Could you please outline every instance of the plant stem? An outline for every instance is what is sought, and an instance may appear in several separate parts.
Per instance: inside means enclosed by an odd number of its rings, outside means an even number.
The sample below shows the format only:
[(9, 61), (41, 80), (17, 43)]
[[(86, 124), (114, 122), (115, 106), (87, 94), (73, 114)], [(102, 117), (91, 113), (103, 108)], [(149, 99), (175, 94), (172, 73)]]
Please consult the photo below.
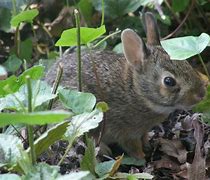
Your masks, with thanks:
[[(56, 77), (55, 81), (53, 85), (52, 92), (52, 94), (56, 94), (60, 81), (63, 73), (63, 65), (60, 63), (59, 63)], [(51, 99), (49, 102), (48, 106), (48, 110), (51, 110), (52, 108), (53, 103), (54, 99)]]
[(57, 165), (60, 166), (62, 162), (63, 162), (71, 148), (75, 138), (73, 136), (69, 141), (69, 143), (66, 149), (64, 154), (60, 160)]
[(82, 67), (81, 63), (82, 65), (81, 60), (81, 46), (80, 31), (80, 21), (79, 12), (76, 8), (74, 11), (74, 13), (76, 22), (77, 34), (77, 56), (78, 66), (77, 70), (78, 76), (78, 90), (81, 91), (82, 91), (82, 70), (81, 65)]
[(13, 7), (13, 13), (12, 11), (13, 16), (17, 15), (16, 6), (16, 0), (12, 0), (12, 7), (13, 5), (12, 9)]
[(20, 37), (19, 24), (16, 29), (14, 41), (16, 42), (14, 42), (15, 46), (15, 49), (17, 57), (21, 56), (20, 55)]
[[(33, 126), (29, 125), (27, 125), (28, 137), (29, 144), (31, 151), (30, 150), (31, 154), (31, 159), (33, 166), (36, 162), (36, 155), (34, 147), (34, 143), (33, 130)], [(26, 76), (26, 80), (28, 93), (28, 113), (31, 113), (32, 111), (32, 90), (30, 76)]]
[(69, 5), (69, 1), (67, 0), (66, 1), (66, 6), (69, 7), (71, 7)]
[(206, 74), (208, 78), (209, 79), (210, 79), (210, 75), (209, 74), (206, 66), (200, 54), (198, 54), (199, 59), (203, 67)]
[(102, 9), (102, 13), (101, 22), (101, 27), (104, 23), (105, 12), (104, 9), (104, 0), (101, 0), (102, 7), (101, 5)]
[(95, 48), (99, 45), (104, 41), (112, 36), (113, 36), (121, 32), (121, 30), (119, 30), (115, 32), (111, 34), (110, 34), (101, 40), (96, 44), (92, 47)]

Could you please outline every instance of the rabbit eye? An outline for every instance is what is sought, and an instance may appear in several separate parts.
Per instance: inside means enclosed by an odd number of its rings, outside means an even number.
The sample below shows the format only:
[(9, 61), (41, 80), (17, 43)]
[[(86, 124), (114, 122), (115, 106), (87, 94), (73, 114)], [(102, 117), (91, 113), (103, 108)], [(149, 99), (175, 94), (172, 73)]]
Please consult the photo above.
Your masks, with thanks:
[(167, 86), (171, 86), (172, 87), (176, 85), (176, 82), (174, 78), (170, 77), (165, 77), (164, 80), (164, 84)]

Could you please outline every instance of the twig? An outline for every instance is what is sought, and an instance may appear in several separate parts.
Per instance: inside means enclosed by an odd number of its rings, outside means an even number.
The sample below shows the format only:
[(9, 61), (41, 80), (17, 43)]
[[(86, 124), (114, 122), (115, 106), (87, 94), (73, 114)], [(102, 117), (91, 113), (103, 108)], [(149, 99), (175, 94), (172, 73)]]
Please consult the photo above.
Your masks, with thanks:
[(164, 40), (174, 36), (180, 29), (186, 21), (190, 14), (194, 6), (195, 2), (195, 0), (192, 0), (191, 6), (190, 7), (186, 15), (182, 21), (176, 29), (171, 33), (163, 38), (161, 39)]
[(210, 79), (210, 75), (209, 74), (206, 66), (200, 54), (198, 54), (199, 59), (203, 67), (205, 72), (208, 77), (208, 79)]

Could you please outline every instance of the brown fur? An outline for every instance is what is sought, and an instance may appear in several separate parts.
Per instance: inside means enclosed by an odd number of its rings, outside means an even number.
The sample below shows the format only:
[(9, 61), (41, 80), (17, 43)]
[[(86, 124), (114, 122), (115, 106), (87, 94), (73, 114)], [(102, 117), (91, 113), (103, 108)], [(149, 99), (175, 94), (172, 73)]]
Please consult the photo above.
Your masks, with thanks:
[[(91, 54), (87, 52), (83, 52), (82, 57), (83, 66), (82, 71), (84, 90), (95, 94), (98, 100), (102, 100), (107, 102), (110, 108), (107, 114), (107, 120), (102, 140), (105, 144), (118, 143), (132, 156), (139, 158), (143, 156), (142, 145), (142, 136), (154, 126), (165, 120), (169, 113), (177, 109), (186, 109), (190, 108), (204, 97), (206, 88), (205, 83), (200, 76), (190, 65), (187, 61), (172, 61), (162, 47), (157, 45), (158, 39), (157, 34), (157, 30), (153, 30), (151, 37), (155, 38), (153, 46), (152, 38), (149, 38), (149, 45), (145, 45), (141, 38), (136, 35), (138, 34), (128, 29), (122, 32), (122, 40), (125, 53), (125, 57), (121, 55), (108, 51), (92, 51)], [(60, 62), (64, 65), (64, 72), (61, 84), (66, 87), (73, 88), (77, 88), (76, 61), (76, 53), (66, 53), (63, 58), (57, 61), (47, 74), (46, 81), (52, 84), (56, 74), (56, 68)], [(172, 76), (176, 81), (176, 86), (172, 87), (167, 87), (163, 82), (164, 76)], [(149, 13), (144, 17), (146, 22), (148, 17), (151, 23), (154, 21)], [(154, 27), (155, 23), (147, 27), (147, 31)]]

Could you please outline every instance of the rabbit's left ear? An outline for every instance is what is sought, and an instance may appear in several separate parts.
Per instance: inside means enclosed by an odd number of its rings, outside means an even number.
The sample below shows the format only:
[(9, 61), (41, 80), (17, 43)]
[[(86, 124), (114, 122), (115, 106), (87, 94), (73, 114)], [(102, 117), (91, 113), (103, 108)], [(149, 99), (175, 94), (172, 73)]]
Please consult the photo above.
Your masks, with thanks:
[(126, 29), (122, 32), (121, 37), (122, 42), (124, 53), (124, 54), (128, 62), (135, 67), (143, 66), (144, 62), (145, 59), (148, 54), (148, 50), (144, 42), (133, 30), (129, 29)]
[(153, 14), (149, 12), (145, 12), (147, 13), (143, 14), (143, 20), (145, 28), (147, 39), (147, 44), (150, 45), (154, 45), (152, 46), (159, 45), (160, 45), (160, 39), (159, 32), (156, 20), (153, 15)]

